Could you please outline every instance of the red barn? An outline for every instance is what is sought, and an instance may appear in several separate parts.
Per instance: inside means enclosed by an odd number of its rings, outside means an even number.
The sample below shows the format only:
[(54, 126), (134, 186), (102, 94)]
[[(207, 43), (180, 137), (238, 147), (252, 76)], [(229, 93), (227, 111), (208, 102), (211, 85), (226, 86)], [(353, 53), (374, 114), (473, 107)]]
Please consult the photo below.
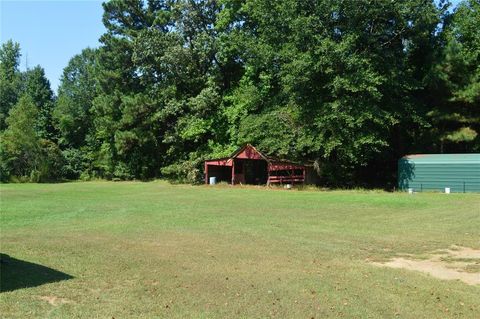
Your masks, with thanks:
[(285, 183), (292, 184), (305, 182), (306, 166), (289, 161), (275, 159), (264, 155), (251, 145), (247, 144), (227, 158), (214, 159), (205, 161), (205, 183), (208, 184), (210, 177), (215, 177), (218, 182), (224, 181), (233, 184), (260, 184)]

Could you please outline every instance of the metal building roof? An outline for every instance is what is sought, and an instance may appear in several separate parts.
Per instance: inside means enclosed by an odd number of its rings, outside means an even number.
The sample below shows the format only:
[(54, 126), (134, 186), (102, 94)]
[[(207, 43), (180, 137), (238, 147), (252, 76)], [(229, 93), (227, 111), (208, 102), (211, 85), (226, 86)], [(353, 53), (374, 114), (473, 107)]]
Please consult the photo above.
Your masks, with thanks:
[(418, 164), (426, 164), (457, 163), (457, 164), (464, 163), (480, 163), (480, 153), (472, 153), (468, 154), (413, 154), (405, 156), (401, 159)]

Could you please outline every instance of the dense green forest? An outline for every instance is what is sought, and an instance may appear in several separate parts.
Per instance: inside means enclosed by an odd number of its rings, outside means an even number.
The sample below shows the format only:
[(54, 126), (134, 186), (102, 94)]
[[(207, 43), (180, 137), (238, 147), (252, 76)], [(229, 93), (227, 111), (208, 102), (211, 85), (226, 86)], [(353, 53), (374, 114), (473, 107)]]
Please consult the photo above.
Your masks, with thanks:
[(201, 181), (203, 159), (226, 156), (242, 144), (249, 142), (268, 154), (314, 164), (326, 186), (394, 186), (398, 158), (408, 153), (427, 153), (480, 152), (480, 0), (465, 0), (452, 10), (447, 2), (430, 0), (393, 1), (389, 0), (217, 0), (114, 0), (104, 3), (103, 23), (108, 31), (100, 37), (101, 47), (93, 49), (87, 48), (72, 58), (64, 70), (58, 93), (54, 94), (41, 66), (19, 71), (20, 45), (12, 40), (3, 43), (0, 52), (0, 176), (3, 181), (50, 181), (99, 178), (114, 179), (146, 179), (160, 177), (192, 182)]

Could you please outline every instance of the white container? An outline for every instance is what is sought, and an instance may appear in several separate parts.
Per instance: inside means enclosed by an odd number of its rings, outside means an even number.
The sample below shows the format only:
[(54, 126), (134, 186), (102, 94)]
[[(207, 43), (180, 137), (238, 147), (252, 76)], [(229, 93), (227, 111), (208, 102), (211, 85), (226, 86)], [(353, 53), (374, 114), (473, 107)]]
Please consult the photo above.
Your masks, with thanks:
[(413, 194), (413, 188), (408, 188), (408, 194)]
[(286, 184), (285, 187), (287, 189), (291, 189), (292, 188), (292, 184)]
[(211, 185), (215, 185), (216, 183), (216, 177), (210, 177), (209, 180), (209, 184)]
[(452, 190), (448, 187), (445, 187), (445, 194), (450, 194), (450, 190)]

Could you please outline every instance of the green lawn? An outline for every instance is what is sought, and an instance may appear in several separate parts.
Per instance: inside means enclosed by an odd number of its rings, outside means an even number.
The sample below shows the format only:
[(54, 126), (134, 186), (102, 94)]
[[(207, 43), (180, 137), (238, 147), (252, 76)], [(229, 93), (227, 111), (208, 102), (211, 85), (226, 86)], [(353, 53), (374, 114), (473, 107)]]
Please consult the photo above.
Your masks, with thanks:
[(264, 188), (218, 187), (174, 185), (158, 182), (98, 182), (55, 184), (1, 184), (1, 252), (10, 256), (1, 266), (0, 317), (8, 318), (271, 318), (480, 318), (480, 287), (453, 281), (440, 280), (420, 272), (372, 266), (367, 260), (383, 261), (400, 254), (427, 254), (437, 249), (448, 249), (452, 244), (480, 249), (480, 194), (418, 194), (336, 191), (328, 192), (269, 190)]

